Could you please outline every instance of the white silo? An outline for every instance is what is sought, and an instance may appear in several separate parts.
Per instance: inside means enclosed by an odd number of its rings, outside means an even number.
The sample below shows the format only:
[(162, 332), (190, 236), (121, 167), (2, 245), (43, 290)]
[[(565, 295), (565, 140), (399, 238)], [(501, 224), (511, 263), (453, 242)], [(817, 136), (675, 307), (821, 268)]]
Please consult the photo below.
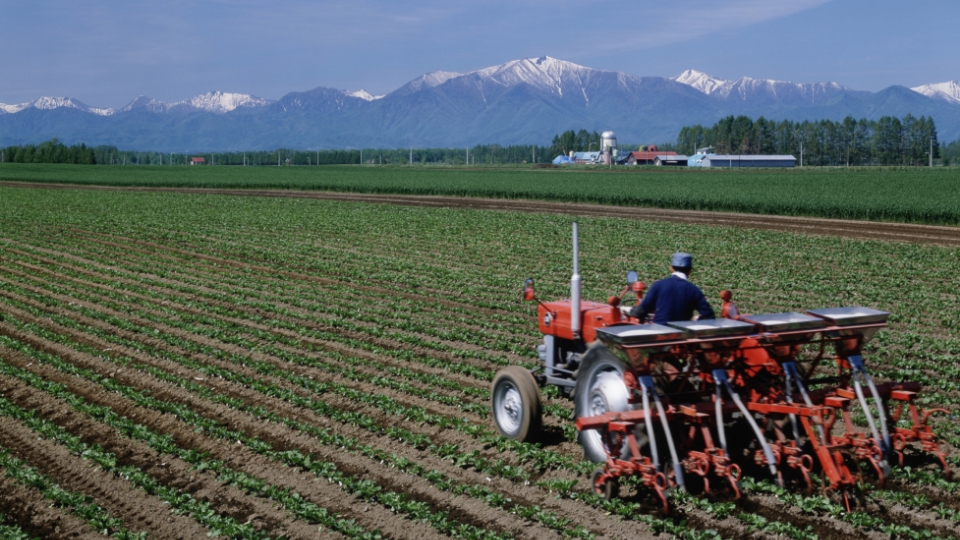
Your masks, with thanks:
[(617, 141), (615, 133), (611, 131), (604, 131), (601, 135), (601, 140), (600, 147), (604, 164), (611, 164), (613, 155), (614, 155), (617, 148)]

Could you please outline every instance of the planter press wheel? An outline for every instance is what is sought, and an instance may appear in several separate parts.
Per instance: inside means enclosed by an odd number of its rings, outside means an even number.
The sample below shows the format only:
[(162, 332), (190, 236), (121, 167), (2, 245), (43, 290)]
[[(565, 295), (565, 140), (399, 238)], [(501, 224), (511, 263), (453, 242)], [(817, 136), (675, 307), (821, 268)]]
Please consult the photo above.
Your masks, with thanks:
[(619, 497), (619, 481), (615, 478), (609, 478), (604, 481), (603, 484), (598, 484), (598, 480), (605, 474), (605, 467), (599, 467), (593, 471), (591, 478), (591, 484), (595, 493), (602, 496), (607, 500)]
[(497, 373), (493, 382), (491, 397), (494, 421), (500, 434), (506, 437), (523, 442), (532, 441), (540, 435), (542, 424), (542, 410), (538, 386), (533, 376), (529, 371), (517, 366), (511, 366), (501, 370)]

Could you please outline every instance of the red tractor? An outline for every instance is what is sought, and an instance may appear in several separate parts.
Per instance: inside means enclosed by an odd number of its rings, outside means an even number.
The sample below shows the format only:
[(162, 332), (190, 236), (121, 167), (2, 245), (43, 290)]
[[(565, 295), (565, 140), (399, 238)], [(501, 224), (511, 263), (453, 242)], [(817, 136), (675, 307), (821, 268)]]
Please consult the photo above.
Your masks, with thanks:
[(711, 479), (737, 496), (742, 468), (769, 475), (781, 485), (794, 481), (813, 493), (816, 484), (824, 493), (839, 492), (849, 510), (849, 492), (866, 474), (882, 485), (894, 457), (902, 464), (905, 447), (914, 442), (939, 459), (947, 476), (951, 474), (927, 418), (944, 409), (922, 410), (916, 402), (920, 384), (910, 382), (874, 384), (862, 359), (862, 347), (887, 321), (888, 313), (864, 307), (846, 307), (761, 315), (739, 315), (727, 291), (722, 292), (724, 318), (654, 324), (624, 317), (618, 305), (631, 290), (639, 301), (645, 289), (634, 271), (628, 274), (626, 290), (602, 303), (581, 301), (578, 268), (577, 223), (573, 223), (573, 271), (570, 300), (540, 302), (529, 278), (524, 285), (524, 298), (538, 303), (539, 328), (545, 339), (538, 348), (541, 365), (532, 371), (515, 366), (498, 371), (492, 386), (493, 417), (500, 434), (521, 441), (535, 440), (542, 428), (539, 386), (554, 385), (573, 400), (578, 437), (586, 458), (600, 464), (592, 478), (596, 492), (614, 497), (620, 476), (640, 475), (643, 485), (654, 492), (668, 511), (666, 489), (689, 488), (711, 492)]

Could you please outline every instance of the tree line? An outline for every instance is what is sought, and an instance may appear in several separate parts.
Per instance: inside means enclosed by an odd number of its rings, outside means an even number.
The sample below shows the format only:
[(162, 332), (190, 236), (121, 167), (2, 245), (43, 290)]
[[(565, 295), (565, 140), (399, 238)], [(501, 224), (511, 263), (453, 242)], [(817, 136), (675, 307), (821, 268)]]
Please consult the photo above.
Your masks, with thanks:
[[(55, 139), (38, 145), (13, 146), (3, 149), (5, 161), (24, 163), (85, 163), (111, 165), (190, 165), (192, 158), (202, 157), (206, 165), (238, 165), (259, 166), (296, 165), (369, 164), (412, 164), (463, 165), (468, 163), (477, 165), (535, 163), (547, 163), (552, 159), (546, 146), (528, 145), (479, 145), (468, 148), (386, 149), (378, 148), (335, 150), (304, 150), (283, 148), (275, 150), (239, 152), (226, 152), (168, 153), (144, 151), (124, 151), (112, 146), (87, 147), (83, 145), (67, 148)], [(74, 149), (83, 149), (85, 158), (74, 160)]]
[(73, 164), (87, 164), (92, 165), (98, 163), (97, 156), (94, 148), (88, 147), (84, 144), (69, 146), (64, 145), (55, 138), (37, 145), (10, 146), (0, 149), (0, 159), (6, 162), (21, 163), (50, 163)]
[(934, 119), (924, 116), (917, 118), (909, 114), (902, 118), (884, 116), (877, 120), (855, 119), (849, 116), (842, 121), (825, 120), (796, 122), (788, 120), (778, 121), (761, 118), (753, 120), (745, 116), (728, 116), (710, 127), (699, 125), (684, 127), (679, 133), (676, 146), (685, 153), (694, 154), (698, 148), (710, 147), (713, 154), (770, 154), (793, 155), (799, 159), (802, 151), (804, 165), (838, 166), (843, 165), (928, 165), (931, 144), (935, 161), (941, 156)]
[(333, 150), (303, 150), (283, 148), (269, 151), (235, 152), (188, 154), (192, 157), (204, 157), (207, 164), (228, 165), (319, 165), (346, 164), (385, 164), (456, 165), (474, 164), (483, 165), (533, 163), (548, 163), (552, 157), (548, 157), (547, 147), (534, 145), (515, 145), (505, 146), (492, 144), (460, 148), (406, 148), (390, 149), (376, 148)]
[[(931, 144), (934, 160), (946, 165), (960, 163), (960, 140), (940, 147), (933, 118), (907, 115), (903, 118), (885, 117), (875, 120), (846, 118), (841, 123), (828, 120), (799, 122), (768, 120), (762, 117), (755, 120), (745, 116), (728, 116), (710, 127), (699, 125), (682, 127), (676, 143), (657, 144), (658, 150), (692, 154), (704, 147), (717, 154), (790, 154), (800, 159), (802, 146), (804, 165), (926, 165)], [(566, 131), (553, 137), (550, 146), (528, 145), (478, 145), (468, 148), (424, 148), (316, 150), (281, 149), (264, 151), (205, 153), (171, 153), (120, 150), (113, 146), (88, 147), (83, 144), (67, 147), (56, 138), (38, 145), (25, 145), (0, 148), (0, 161), (20, 163), (53, 163), (127, 165), (189, 165), (193, 157), (203, 157), (207, 165), (274, 165), (382, 164), (459, 165), (470, 164), (482, 165), (536, 163), (550, 163), (555, 156), (599, 149), (599, 132), (580, 129)], [(644, 146), (619, 144), (621, 152)]]
[(960, 139), (959, 139), (943, 145), (940, 153), (942, 165), (955, 165), (960, 164)]

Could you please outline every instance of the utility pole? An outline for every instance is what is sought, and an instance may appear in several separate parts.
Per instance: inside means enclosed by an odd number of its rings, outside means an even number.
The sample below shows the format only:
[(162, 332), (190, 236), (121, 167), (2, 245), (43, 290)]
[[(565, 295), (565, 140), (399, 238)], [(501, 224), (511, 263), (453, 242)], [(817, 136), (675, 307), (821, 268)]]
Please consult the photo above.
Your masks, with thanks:
[(409, 165), (412, 165), (412, 147), (411, 145), (409, 152)]
[(801, 158), (800, 163), (801, 169), (803, 166), (803, 142), (801, 139), (800, 144)]
[(933, 144), (932, 137), (930, 137), (929, 142), (930, 142), (929, 157), (929, 167), (933, 168)]
[(364, 163), (363, 160), (363, 156), (362, 147), (360, 150), (360, 164), (362, 165)]
[(469, 165), (469, 147), (466, 147), (466, 164)]

